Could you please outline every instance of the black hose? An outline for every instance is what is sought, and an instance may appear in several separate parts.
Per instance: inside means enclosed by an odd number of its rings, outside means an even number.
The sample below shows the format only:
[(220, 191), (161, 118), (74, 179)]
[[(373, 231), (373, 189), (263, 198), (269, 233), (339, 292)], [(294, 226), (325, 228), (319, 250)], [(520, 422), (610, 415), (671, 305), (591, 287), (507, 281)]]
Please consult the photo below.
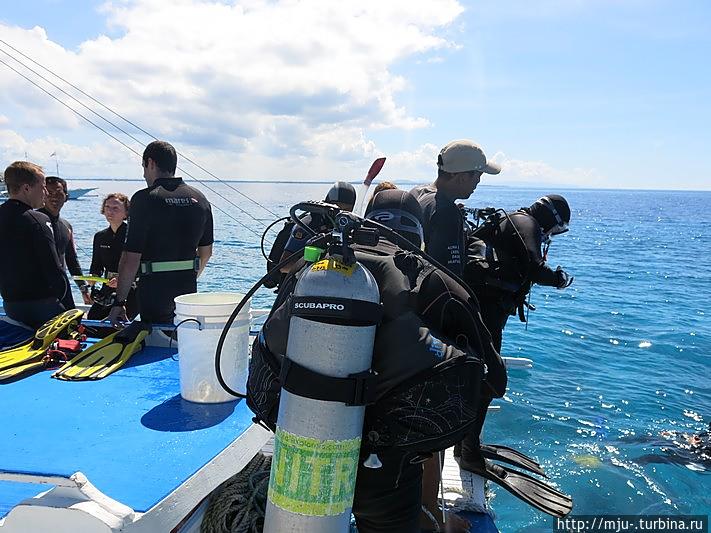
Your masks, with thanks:
[[(247, 398), (245, 394), (235, 391), (225, 382), (220, 365), (220, 358), (222, 354), (222, 348), (232, 325), (237, 317), (251, 297), (256, 293), (263, 284), (275, 274), (279, 273), (282, 267), (290, 263), (301, 250), (289, 255), (280, 261), (270, 270), (254, 284), (234, 310), (228, 319), (217, 343), (217, 347), (215, 350), (215, 374), (222, 388), (233, 396), (240, 398)], [(306, 244), (310, 246), (315, 243)], [(312, 231), (315, 237), (317, 235)]]
[(216, 348), (215, 359), (215, 370), (218, 381), (225, 391), (238, 398), (246, 398), (246, 394), (235, 391), (226, 383), (222, 374), (220, 366), (220, 362), (222, 349), (230, 328), (241, 311), (249, 300), (257, 291), (270, 277), (279, 272), (282, 267), (294, 259), (291, 254), (285, 258), (255, 283), (236, 307), (228, 319), (222, 331)]
[(270, 260), (265, 251), (264, 246), (265, 238), (267, 233), (273, 226), (282, 221), (288, 220), (291, 218), (288, 216), (282, 217), (277, 219), (266, 227), (261, 237), (260, 244), (261, 252), (265, 260), (270, 261)]

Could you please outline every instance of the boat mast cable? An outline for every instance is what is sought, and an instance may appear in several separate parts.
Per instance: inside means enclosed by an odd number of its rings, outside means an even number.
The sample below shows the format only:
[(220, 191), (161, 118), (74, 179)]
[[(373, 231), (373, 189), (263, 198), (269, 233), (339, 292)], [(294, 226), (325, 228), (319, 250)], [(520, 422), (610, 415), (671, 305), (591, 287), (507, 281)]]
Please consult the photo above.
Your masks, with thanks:
[[(0, 39), (0, 42), (13, 50), (22, 56), (51, 74), (91, 100), (119, 118), (153, 139), (158, 140), (156, 136), (142, 128), (137, 124), (120, 114), (80, 88), (27, 55), (2, 39)], [(229, 184), (226, 180), (223, 180), (216, 175), (205, 168), (183, 153), (178, 152), (178, 155), (198, 168), (227, 186), (239, 194), (268, 212), (272, 215), (278, 217), (279, 215), (268, 208)]]
[[(22, 62), (4, 50), (0, 49), (0, 52), (6, 55), (43, 80), (47, 83), (75, 101), (80, 105), (99, 118), (112, 126), (137, 143), (142, 145), (142, 141), (113, 122), (91, 108), (44, 76)], [(264, 225), (264, 222), (256, 217), (213, 189), (181, 167), (178, 167), (178, 169), (219, 196), (241, 212), (251, 218), (258, 223)], [(219, 182), (224, 183), (223, 181), (218, 178)]]
[[(83, 114), (66, 103), (18, 70), (0, 58), (0, 64), (4, 65), (44, 92), (49, 96), (98, 129), (139, 157), (142, 157), (142, 154), (102, 127), (94, 122)], [(243, 227), (256, 236), (261, 238), (261, 234), (253, 229), (230, 214), (226, 211), (215, 204), (214, 207), (238, 224)], [(181, 169), (186, 175), (194, 179), (213, 192), (233, 205), (228, 199), (183, 169)]]

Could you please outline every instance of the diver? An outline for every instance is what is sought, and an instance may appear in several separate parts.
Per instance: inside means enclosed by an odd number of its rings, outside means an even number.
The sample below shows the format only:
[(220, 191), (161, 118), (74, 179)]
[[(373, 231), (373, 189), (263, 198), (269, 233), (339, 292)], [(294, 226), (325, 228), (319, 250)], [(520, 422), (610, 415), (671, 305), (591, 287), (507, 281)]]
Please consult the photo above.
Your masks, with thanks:
[[(491, 336), (495, 348), (500, 354), (502, 342), (502, 331), (509, 315), (518, 308), (521, 318), (525, 298), (533, 283), (553, 286), (562, 289), (570, 285), (574, 278), (558, 267), (555, 271), (546, 264), (542, 244), (549, 241), (550, 237), (566, 232), (570, 219), (570, 209), (565, 199), (558, 195), (549, 195), (538, 200), (530, 207), (493, 219), (468, 236), (467, 250), (468, 254), (463, 276), (464, 280), (474, 292), (479, 302), (483, 320)], [(483, 418), (454, 451), (461, 468), (480, 475), (485, 466), (485, 458), (481, 455), (480, 435), (483, 424)]]
[(437, 160), (438, 176), (433, 184), (415, 187), (411, 192), (418, 200), (424, 212), (424, 237), (425, 251), (436, 260), (455, 274), (461, 277), (465, 258), (465, 227), (463, 214), (460, 208), (455, 204), (455, 200), (469, 198), (479, 183), (483, 174), (498, 174), (502, 168), (488, 160), (480, 146), (469, 140), (450, 141), (440, 152)]
[[(417, 446), (426, 447), (428, 452), (442, 450), (460, 440), (478, 414), (479, 391), (486, 388), (489, 395), (503, 396), (506, 384), (505, 368), (482, 322), (475, 299), (457, 282), (443, 271), (421, 260), (415, 253), (400, 248), (391, 237), (381, 233), (378, 245), (354, 245), (355, 257), (376, 278), (384, 313), (375, 335), (372, 368), (377, 374), (374, 405), (367, 407), (353, 506), (358, 528), (364, 533), (386, 531), (419, 532), (422, 503), (440, 524), (444, 521), (435, 496), (423, 493), (423, 463), (430, 455), (416, 451)], [(302, 258), (285, 280), (260, 335), (253, 345), (248, 384), (248, 405), (272, 430), (276, 422), (280, 389), (277, 370), (287, 346), (292, 292), (304, 264)], [(428, 415), (436, 411), (437, 422), (421, 424), (436, 434), (429, 434), (425, 443), (408, 443), (408, 447), (391, 446), (378, 454), (382, 467), (370, 468), (364, 465), (369, 450), (387, 435), (391, 440), (405, 439), (417, 432), (410, 426), (398, 425), (402, 406), (391, 410), (390, 398), (402, 387), (416, 387), (445, 380), (435, 369), (442, 361), (455, 361), (459, 364), (475, 361), (479, 372), (453, 366), (460, 388), (445, 379), (447, 385), (429, 387), (427, 391)], [(421, 208), (412, 195), (399, 189), (379, 192), (369, 207), (365, 218), (384, 224), (409, 241), (409, 248), (419, 249), (423, 236)], [(533, 482), (523, 487), (524, 476), (513, 473), (514, 483), (534, 505), (546, 506), (567, 498), (549, 487), (541, 488)], [(453, 517), (449, 524), (457, 530), (467, 530), (467, 522)], [(385, 431), (374, 431), (372, 424), (383, 423)], [(467, 422), (452, 420), (453, 416), (464, 416)], [(490, 369), (484, 379), (483, 362)], [(419, 414), (414, 419), (427, 418), (427, 414)], [(442, 413), (434, 406), (446, 406)]]
[(0, 206), (0, 248), (3, 252), (0, 268), (0, 292), (6, 314), (10, 318), (34, 328), (40, 327), (43, 323), (66, 310), (62, 302), (70, 288), (56, 249), (51, 223), (47, 215), (34, 210), (43, 206), (46, 198), (45, 177), (41, 167), (30, 162), (18, 161), (8, 166), (3, 174), (10, 198)]
[[(646, 438), (648, 437), (623, 439), (628, 442), (636, 442), (658, 446), (664, 454), (652, 453), (632, 459), (639, 464), (677, 464), (695, 471), (711, 471), (711, 422), (707, 429), (694, 434), (685, 433), (673, 430), (667, 430), (660, 433), (662, 439)], [(670, 442), (675, 446), (670, 446)]]
[[(118, 267), (126, 235), (127, 227), (126, 221), (130, 203), (127, 196), (121, 193), (111, 193), (103, 199), (100, 211), (105, 217), (110, 226), (94, 234), (91, 265), (89, 271), (92, 276), (104, 277), (110, 280), (99, 288), (94, 286), (91, 291), (91, 297), (93, 304), (87, 315), (87, 319), (98, 320), (103, 320), (109, 315), (114, 299), (117, 285)], [(131, 320), (138, 314), (138, 307), (135, 288), (131, 288), (126, 301), (127, 318)]]
[[(68, 199), (68, 189), (66, 180), (56, 176), (46, 176), (46, 183), (47, 195), (44, 206), (38, 210), (48, 216), (51, 222), (58, 254), (60, 261), (72, 276), (82, 276), (83, 272), (77, 257), (77, 253), (74, 238), (73, 228), (68, 221), (60, 216), (61, 210)], [(89, 285), (83, 281), (76, 281), (85, 304), (90, 305), (91, 301), (89, 294)], [(63, 301), (65, 309), (75, 309), (75, 303), (71, 291), (68, 291)]]
[(475, 293), (479, 301), (484, 321), (491, 334), (497, 351), (501, 350), (503, 330), (509, 317), (518, 311), (520, 318), (525, 322), (524, 307), (526, 298), (533, 284), (545, 285), (563, 289), (571, 285), (575, 278), (559, 267), (552, 269), (546, 262), (547, 251), (552, 238), (568, 231), (571, 215), (567, 200), (560, 195), (552, 194), (540, 198), (532, 206), (509, 213), (496, 212), (467, 237), (467, 258), (464, 270), (463, 279)]
[(126, 319), (127, 298), (138, 273), (139, 277), (137, 288), (139, 308), (142, 320), (149, 323), (172, 323), (175, 308), (174, 297), (197, 291), (197, 280), (212, 254), (213, 236), (213, 220), (210, 203), (201, 192), (185, 183), (182, 178), (174, 176), (177, 165), (177, 155), (173, 146), (163, 141), (154, 141), (147, 145), (142, 156), (143, 175), (148, 187), (135, 193), (130, 201), (129, 218), (126, 240), (119, 264), (116, 297), (109, 316), (113, 326)]

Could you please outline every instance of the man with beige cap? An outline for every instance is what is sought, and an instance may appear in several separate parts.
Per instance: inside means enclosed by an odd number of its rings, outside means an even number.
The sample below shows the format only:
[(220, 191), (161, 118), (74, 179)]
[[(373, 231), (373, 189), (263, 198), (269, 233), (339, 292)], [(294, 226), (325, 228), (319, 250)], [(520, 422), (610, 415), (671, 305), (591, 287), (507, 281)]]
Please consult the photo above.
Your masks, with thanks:
[(426, 252), (458, 276), (462, 276), (465, 253), (464, 230), (464, 219), (454, 200), (469, 198), (480, 181), (482, 174), (499, 174), (501, 167), (488, 161), (481, 147), (470, 140), (457, 140), (449, 143), (441, 150), (438, 159), (438, 176), (433, 184), (415, 187), (411, 192), (418, 200), (425, 214), (424, 235)]
[[(464, 216), (454, 200), (469, 198), (479, 183), (483, 173), (498, 174), (501, 169), (498, 165), (489, 162), (480, 146), (469, 140), (457, 140), (449, 143), (440, 151), (438, 158), (438, 176), (433, 184), (415, 187), (411, 192), (417, 199), (423, 209), (424, 217), (423, 225), (425, 252), (458, 276), (462, 277), (465, 259), (465, 243)], [(440, 480), (440, 468), (437, 456), (425, 462), (422, 489), (422, 500), (425, 507), (429, 509), (436, 508), (437, 490)], [(464, 441), (472, 441), (472, 447), (478, 450), (479, 438), (493, 390), (493, 385), (491, 391), (486, 391), (480, 408), (475, 426)], [(500, 356), (495, 351), (496, 359), (487, 360), (487, 365), (490, 370), (489, 380), (505, 390), (506, 371)]]

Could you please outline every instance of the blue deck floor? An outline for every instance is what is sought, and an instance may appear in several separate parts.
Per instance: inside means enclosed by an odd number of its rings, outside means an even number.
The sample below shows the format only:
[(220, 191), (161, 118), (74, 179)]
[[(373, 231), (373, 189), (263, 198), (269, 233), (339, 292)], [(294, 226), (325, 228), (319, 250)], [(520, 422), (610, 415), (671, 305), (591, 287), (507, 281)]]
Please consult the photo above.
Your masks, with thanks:
[[(251, 425), (252, 415), (243, 401), (220, 404), (195, 404), (182, 400), (179, 394), (178, 362), (171, 357), (174, 350), (147, 348), (134, 356), (127, 366), (103, 380), (94, 382), (66, 382), (50, 379), (51, 372), (43, 372), (13, 383), (0, 385), (0, 434), (1, 438), (0, 471), (68, 475), (80, 470), (102, 492), (138, 511), (148, 510), (214, 457)], [(0, 516), (24, 498), (50, 488), (41, 484), (31, 488), (24, 484), (0, 482)]]

